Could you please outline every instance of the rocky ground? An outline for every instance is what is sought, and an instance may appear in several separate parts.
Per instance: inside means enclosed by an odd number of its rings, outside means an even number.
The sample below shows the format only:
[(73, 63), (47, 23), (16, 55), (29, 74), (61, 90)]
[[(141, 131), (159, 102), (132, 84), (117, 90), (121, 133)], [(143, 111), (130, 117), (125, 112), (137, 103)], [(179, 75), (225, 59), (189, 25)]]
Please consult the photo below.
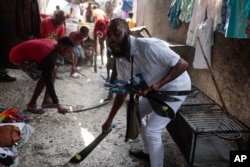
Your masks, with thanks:
[[(150, 167), (149, 163), (129, 156), (127, 151), (131, 148), (140, 148), (139, 139), (129, 141), (125, 143), (126, 115), (125, 104), (119, 111), (113, 122), (116, 126), (111, 132), (93, 151), (87, 158), (78, 165), (69, 165), (67, 163), (72, 156), (81, 150), (87, 145), (96, 137), (101, 133), (101, 127), (107, 117), (112, 104), (110, 103), (102, 107), (77, 113), (69, 113), (65, 115), (58, 114), (56, 109), (46, 109), (46, 113), (41, 115), (32, 114), (27, 112), (25, 114), (26, 123), (35, 128), (34, 132), (26, 143), (21, 143), (18, 148), (19, 160), (18, 167), (49, 167), (70, 166), (93, 167)], [(64, 80), (56, 80), (55, 86), (57, 94), (61, 103), (68, 108), (72, 107), (73, 110), (85, 108), (100, 104), (101, 99), (107, 98), (108, 90), (104, 86), (106, 74), (106, 67), (98, 68), (96, 74), (93, 67), (86, 65), (81, 66), (81, 72), (84, 76), (79, 79), (74, 79), (69, 76), (70, 70), (70, 65), (65, 65), (60, 67), (59, 74), (63, 76)], [(1, 93), (0, 102), (1, 106), (5, 106), (6, 108), (17, 107), (23, 111), (32, 94), (35, 84), (26, 74), (19, 70), (12, 70), (8, 74), (16, 77), (17, 81), (10, 83), (0, 83), (0, 89)], [(165, 167), (183, 167), (187, 166), (186, 161), (166, 130), (163, 133), (163, 140), (165, 144)], [(39, 100), (39, 104), (41, 103), (42, 97)]]

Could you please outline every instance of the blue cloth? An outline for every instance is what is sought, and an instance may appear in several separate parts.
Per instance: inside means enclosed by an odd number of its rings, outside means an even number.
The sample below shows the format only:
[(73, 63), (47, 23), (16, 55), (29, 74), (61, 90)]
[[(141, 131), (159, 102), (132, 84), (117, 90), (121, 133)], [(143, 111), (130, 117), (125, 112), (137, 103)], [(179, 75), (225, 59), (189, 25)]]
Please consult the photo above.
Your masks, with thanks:
[(168, 13), (169, 20), (170, 24), (170, 28), (173, 29), (178, 29), (181, 25), (181, 21), (179, 20), (179, 16), (181, 12), (181, 0), (173, 0), (170, 6)]
[(223, 34), (225, 34), (225, 27), (227, 23), (228, 15), (228, 4), (227, 6), (228, 0), (224, 0), (222, 1), (221, 16), (221, 23), (218, 24), (216, 28), (217, 31)]
[(123, 0), (123, 4), (121, 9), (126, 12), (128, 12), (132, 10), (133, 5), (133, 1), (131, 0)]
[(245, 34), (245, 32), (247, 24), (247, 17), (246, 19), (247, 14), (243, 13), (247, 10), (244, 10), (245, 5), (249, 3), (250, 0), (243, 0), (239, 1), (233, 0), (229, 0), (228, 6), (229, 8), (229, 19), (227, 29), (225, 35), (225, 37), (238, 38), (249, 38), (247, 34)]
[(82, 47), (80, 43), (78, 46), (77, 44), (74, 48), (74, 55), (79, 58), (83, 60), (84, 58), (85, 60), (85, 55)]

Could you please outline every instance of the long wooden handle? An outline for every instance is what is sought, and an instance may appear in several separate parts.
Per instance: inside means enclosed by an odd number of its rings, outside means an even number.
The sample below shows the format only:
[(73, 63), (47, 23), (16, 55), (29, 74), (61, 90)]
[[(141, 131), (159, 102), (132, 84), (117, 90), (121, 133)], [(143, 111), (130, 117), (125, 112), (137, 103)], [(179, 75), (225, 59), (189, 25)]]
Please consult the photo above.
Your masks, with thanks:
[(220, 100), (222, 104), (223, 108), (227, 110), (224, 100), (222, 97), (222, 96), (217, 83), (213, 74), (213, 73), (209, 64), (206, 56), (202, 45), (200, 41), (200, 39), (201, 38), (197, 37), (198, 42), (200, 46), (202, 53), (203, 56), (205, 60), (211, 75), (212, 79), (214, 83), (219, 96)]

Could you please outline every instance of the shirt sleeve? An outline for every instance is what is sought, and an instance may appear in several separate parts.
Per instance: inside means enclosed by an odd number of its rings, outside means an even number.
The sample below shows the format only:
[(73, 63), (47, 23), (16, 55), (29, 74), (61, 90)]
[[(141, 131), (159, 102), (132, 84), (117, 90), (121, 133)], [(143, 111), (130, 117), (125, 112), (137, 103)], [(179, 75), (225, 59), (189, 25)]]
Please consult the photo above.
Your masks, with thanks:
[(180, 56), (171, 49), (169, 47), (167, 44), (168, 43), (158, 42), (160, 41), (155, 41), (149, 45), (146, 53), (150, 55), (154, 55), (155, 56), (151, 56), (153, 62), (158, 62), (162, 65), (170, 68), (171, 67), (175, 66), (178, 62), (180, 60)]

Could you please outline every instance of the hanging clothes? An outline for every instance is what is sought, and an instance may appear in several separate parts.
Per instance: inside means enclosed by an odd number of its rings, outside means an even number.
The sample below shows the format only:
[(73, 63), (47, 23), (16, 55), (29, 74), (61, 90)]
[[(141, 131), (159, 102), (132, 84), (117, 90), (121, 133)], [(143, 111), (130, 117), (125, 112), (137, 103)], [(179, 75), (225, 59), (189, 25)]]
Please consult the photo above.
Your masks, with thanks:
[(194, 0), (182, 0), (181, 5), (181, 9), (180, 7), (181, 13), (180, 11), (179, 19), (183, 22), (190, 22), (192, 17), (192, 14), (194, 6)]
[(196, 42), (197, 38), (196, 40), (197, 27), (205, 20), (206, 16), (206, 11), (208, 3), (208, 0), (195, 0), (194, 5), (194, 9), (192, 15), (191, 22), (190, 20), (189, 28), (187, 33), (187, 37), (186, 44), (191, 46), (195, 46)]
[(138, 28), (140, 26), (144, 26), (144, 21), (145, 11), (145, 7), (146, 3), (145, 0), (137, 0), (137, 5), (136, 20)]
[(228, 11), (228, 7), (227, 3), (228, 5), (228, 0), (222, 0), (221, 12), (220, 13), (221, 21), (220, 23), (216, 25), (216, 31), (221, 32), (219, 33), (225, 34), (226, 29), (225, 28), (229, 15)]
[(245, 34), (249, 37), (250, 37), (250, 2), (249, 0), (246, 4), (245, 9), (244, 7), (245, 18), (247, 18), (247, 22)]
[(41, 23), (40, 17), (39, 8), (37, 0), (16, 0), (16, 24), (17, 33), (20, 37), (21, 39), (26, 40), (32, 38), (30, 37), (35, 37), (39, 38), (40, 34), (40, 21)]
[(222, 0), (210, 0), (208, 1), (207, 10), (207, 18), (212, 20), (213, 24), (213, 31), (217, 30), (216, 29), (216, 26), (221, 23), (221, 12), (222, 4)]
[(173, 0), (171, 4), (167, 15), (168, 15), (170, 26), (171, 29), (178, 29), (181, 25), (181, 20), (180, 22), (179, 17), (181, 10), (181, 0)]
[(247, 25), (247, 14), (246, 14), (244, 9), (247, 4), (248, 4), (250, 0), (229, 0), (228, 3), (229, 15), (228, 24), (226, 27), (225, 37), (236, 38), (249, 38), (247, 34), (245, 33)]
[(211, 66), (211, 48), (214, 43), (213, 32), (213, 23), (212, 19), (207, 19), (207, 20), (200, 24), (197, 30), (197, 38), (199, 37), (200, 42), (202, 46), (202, 48), (201, 47), (198, 41), (197, 43), (196, 43), (194, 59), (193, 63), (193, 67), (197, 69), (208, 69), (208, 67), (203, 55), (202, 49), (204, 49), (203, 50), (208, 61), (209, 66)]

